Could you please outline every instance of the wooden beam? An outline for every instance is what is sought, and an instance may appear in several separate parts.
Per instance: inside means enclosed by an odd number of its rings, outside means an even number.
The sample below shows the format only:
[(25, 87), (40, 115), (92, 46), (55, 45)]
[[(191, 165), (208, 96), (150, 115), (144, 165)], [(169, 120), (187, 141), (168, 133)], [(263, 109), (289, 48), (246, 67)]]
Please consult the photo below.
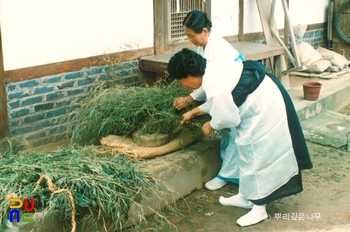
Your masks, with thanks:
[[(273, 35), (272, 30), (277, 36), (279, 32), (275, 21), (275, 20), (270, 18), (271, 14), (272, 5), (271, 1), (261, 0), (256, 0), (257, 5), (262, 26), (265, 39), (267, 44), (270, 45), (276, 46), (280, 46), (278, 42)], [(290, 83), (287, 75), (281, 75), (282, 71), (287, 69), (287, 65), (286, 64), (284, 55), (281, 55), (274, 59), (270, 59), (271, 65), (274, 69), (274, 73), (276, 76), (281, 82), (288, 91), (290, 88)]]
[(7, 101), (7, 97), (5, 83), (4, 66), (3, 57), (2, 42), (1, 29), (1, 25), (0, 28), (0, 139), (10, 136), (9, 124), (8, 119)]
[(211, 2), (213, 1), (209, 0), (206, 0), (205, 3), (205, 9), (204, 10), (207, 15), (208, 18), (211, 19)]
[(168, 43), (167, 34), (168, 36), (168, 22), (169, 22), (168, 18), (170, 17), (169, 14), (168, 0), (153, 0), (154, 18), (154, 24), (153, 22), (154, 28), (154, 54), (160, 54), (165, 52), (165, 47)]
[(244, 41), (243, 40), (244, 32), (244, 0), (239, 0), (239, 26), (238, 37), (240, 42)]
[[(334, 2), (332, 1), (330, 1), (328, 9), (328, 14), (327, 31), (327, 48), (330, 49), (332, 48), (333, 32), (333, 23), (334, 6)], [(349, 147), (350, 149), (350, 146)]]
[[(285, 44), (280, 38), (279, 34), (275, 34), (277, 33), (273, 30), (273, 24), (275, 21), (275, 16), (274, 18), (275, 10), (276, 0), (272, 0), (271, 11), (269, 22), (271, 32), (275, 39), (279, 44), (281, 46), (285, 49), (285, 52), (287, 56), (293, 65), (297, 67), (296, 62), (293, 56), (290, 52), (288, 48)], [(284, 31), (286, 31), (285, 29)]]
[(296, 62), (293, 56), (280, 38), (279, 35), (277, 35), (272, 29), (271, 32), (274, 36), (277, 41), (280, 45), (281, 46), (285, 49), (285, 52), (287, 56), (291, 62), (295, 67), (297, 66)]
[(275, 8), (276, 0), (272, 0), (272, 3), (270, 13), (271, 11), (270, 15), (269, 24), (271, 28), (272, 26), (272, 24), (275, 19), (274, 15), (275, 13)]
[(289, 13), (289, 8), (286, 0), (282, 0), (282, 4), (284, 9), (285, 16), (287, 21), (287, 24), (289, 31), (291, 39), (291, 47), (295, 58), (295, 62), (297, 67), (301, 66), (299, 57), (298, 52), (296, 46), (296, 44), (294, 32), (291, 21)]
[(85, 67), (90, 67), (122, 62), (124, 61), (131, 60), (154, 54), (154, 48), (145, 48), (141, 49), (127, 51), (115, 53), (78, 59), (60, 62), (42, 65), (37, 66), (5, 71), (5, 83), (13, 82), (35, 78), (45, 76), (57, 74), (76, 70), (80, 70)]
[(271, 9), (272, 4), (270, 1), (256, 0), (256, 1), (258, 8), (260, 18), (263, 31), (265, 39), (267, 44), (279, 46), (278, 42), (275, 40), (271, 32), (271, 30), (274, 30), (276, 33), (277, 35), (278, 31), (278, 30), (275, 20), (270, 21)]
[[(285, 47), (287, 47), (288, 49), (289, 45), (289, 31), (284, 29), (284, 43)], [(284, 28), (287, 28), (287, 18), (285, 14), (284, 21)], [(289, 6), (289, 0), (287, 0), (288, 8)], [(287, 56), (286, 58), (286, 63), (287, 61)]]

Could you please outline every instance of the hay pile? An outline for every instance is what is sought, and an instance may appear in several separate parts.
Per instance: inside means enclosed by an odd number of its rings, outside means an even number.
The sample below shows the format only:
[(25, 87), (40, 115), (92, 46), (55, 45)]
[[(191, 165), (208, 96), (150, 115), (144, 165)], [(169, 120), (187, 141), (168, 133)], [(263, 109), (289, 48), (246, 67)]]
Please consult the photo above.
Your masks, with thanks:
[[(187, 131), (197, 131), (201, 131), (202, 122), (209, 119), (206, 117), (199, 117), (192, 120), (192, 124), (184, 125), (180, 123), (183, 114), (187, 110), (177, 111), (172, 104), (176, 97), (188, 95), (191, 90), (185, 89), (177, 82), (170, 83), (172, 84), (157, 85), (149, 87), (140, 86), (128, 87), (117, 85), (104, 89), (99, 89), (98, 93), (94, 92), (90, 97), (84, 99), (79, 103), (80, 107), (75, 110), (69, 118), (72, 141), (80, 145), (99, 145), (100, 139), (111, 134), (121, 136), (130, 136), (136, 131), (140, 134), (151, 134), (155, 133), (168, 134), (170, 139), (176, 137), (186, 127)], [(193, 105), (188, 107), (195, 107)]]
[[(22, 155), (17, 154), (16, 145), (11, 144), (9, 150), (0, 161), (0, 211), (0, 220), (3, 227), (8, 226), (9, 210), (9, 196), (16, 196), (21, 199), (28, 198), (35, 198), (35, 211), (44, 212), (44, 219), (48, 212), (55, 212), (67, 228), (71, 228), (72, 210), (75, 211), (80, 225), (84, 226), (84, 231), (105, 231), (103, 228), (109, 228), (107, 231), (121, 231), (123, 225), (128, 219), (128, 213), (130, 206), (133, 202), (137, 205), (140, 199), (144, 198), (146, 191), (152, 191), (162, 199), (155, 183), (155, 179), (148, 174), (136, 169), (133, 163), (123, 155), (115, 154), (110, 150), (106, 151), (97, 150), (93, 147), (72, 147), (59, 151), (48, 153), (27, 152)], [(39, 179), (44, 175), (48, 176), (52, 181), (54, 190), (66, 189), (72, 194), (74, 201), (74, 209), (73, 209), (68, 194), (52, 194), (48, 185), (48, 181), (41, 181), (40, 185), (36, 186)], [(140, 218), (144, 217), (140, 209)]]

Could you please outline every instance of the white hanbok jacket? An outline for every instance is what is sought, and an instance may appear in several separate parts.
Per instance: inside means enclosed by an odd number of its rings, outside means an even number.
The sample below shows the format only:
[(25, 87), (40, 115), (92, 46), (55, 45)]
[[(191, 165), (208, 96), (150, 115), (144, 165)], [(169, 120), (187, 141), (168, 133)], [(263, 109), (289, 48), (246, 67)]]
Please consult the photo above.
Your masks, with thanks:
[[(216, 32), (211, 31), (206, 46), (198, 46), (197, 49), (197, 53), (203, 56), (207, 61), (207, 66), (211, 66), (211, 62), (218, 61), (229, 61), (227, 60), (233, 61), (238, 58), (240, 54), (239, 53), (234, 47), (223, 38), (215, 33)], [(198, 88), (200, 89), (195, 90), (190, 94), (194, 100), (201, 101), (205, 100), (206, 98), (205, 93), (202, 88)]]

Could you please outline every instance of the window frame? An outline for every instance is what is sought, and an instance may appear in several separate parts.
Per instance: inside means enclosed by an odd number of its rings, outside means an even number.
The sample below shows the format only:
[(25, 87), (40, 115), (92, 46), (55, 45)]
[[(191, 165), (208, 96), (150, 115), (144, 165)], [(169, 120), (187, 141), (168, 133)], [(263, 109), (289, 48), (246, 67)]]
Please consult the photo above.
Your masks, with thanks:
[[(194, 47), (194, 45), (187, 40), (181, 41), (172, 42), (170, 32), (169, 33), (171, 14), (171, 0), (153, 0), (154, 12), (154, 50), (155, 54), (161, 54), (178, 50), (184, 47)], [(211, 18), (211, 0), (203, 0), (204, 9), (208, 16), (208, 18)]]

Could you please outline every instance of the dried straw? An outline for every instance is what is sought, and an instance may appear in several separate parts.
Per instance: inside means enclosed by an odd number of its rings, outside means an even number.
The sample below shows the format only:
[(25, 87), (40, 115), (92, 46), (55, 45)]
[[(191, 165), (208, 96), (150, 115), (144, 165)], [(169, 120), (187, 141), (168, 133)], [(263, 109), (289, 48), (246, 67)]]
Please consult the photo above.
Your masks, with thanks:
[[(138, 202), (146, 197), (146, 193), (152, 192), (159, 197), (159, 201), (163, 201), (161, 193), (157, 185), (156, 178), (135, 168), (133, 162), (123, 155), (116, 153), (109, 149), (102, 150), (92, 146), (88, 147), (71, 147), (50, 153), (26, 152), (22, 155), (14, 154), (9, 155), (5, 158), (0, 159), (0, 199), (4, 199), (12, 193), (21, 198), (35, 198), (35, 212), (43, 212), (42, 220), (49, 216), (49, 212), (53, 212), (66, 228), (75, 229), (76, 216), (79, 215), (79, 221), (85, 231), (121, 231), (128, 220), (128, 215), (131, 204), (141, 207)], [(0, 222), (5, 227), (9, 214), (9, 201), (0, 201)], [(140, 218), (144, 218), (142, 210), (138, 210)], [(40, 183), (43, 179), (47, 179), (47, 184)]]
[(56, 194), (60, 193), (65, 192), (68, 196), (69, 197), (72, 208), (72, 213), (71, 219), (72, 223), (72, 227), (71, 231), (74, 232), (76, 229), (75, 212), (75, 206), (73, 196), (71, 192), (67, 189), (54, 190), (53, 185), (51, 178), (47, 175), (42, 175), (38, 181), (37, 180), (36, 186), (34, 190), (35, 192), (40, 185), (40, 184), (43, 179), (46, 179), (48, 183), (48, 187), (50, 191), (54, 194)]

